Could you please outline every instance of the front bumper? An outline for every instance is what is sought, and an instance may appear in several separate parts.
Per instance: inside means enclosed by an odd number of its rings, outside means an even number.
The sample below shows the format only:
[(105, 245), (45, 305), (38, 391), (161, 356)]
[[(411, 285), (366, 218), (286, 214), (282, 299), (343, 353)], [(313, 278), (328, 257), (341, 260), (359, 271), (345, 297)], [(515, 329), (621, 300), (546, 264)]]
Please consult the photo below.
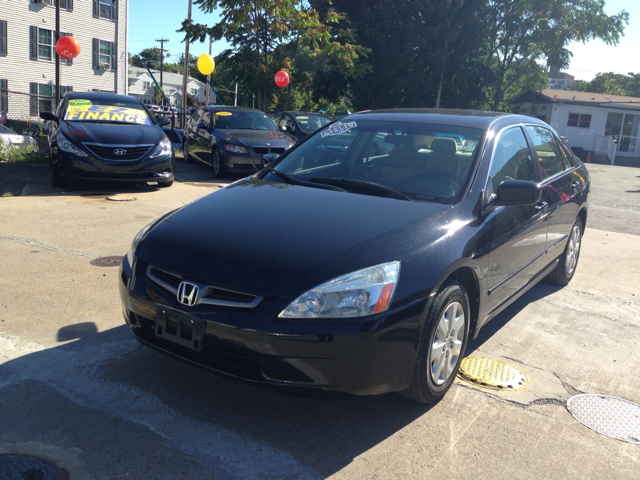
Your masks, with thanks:
[(221, 148), (221, 156), (223, 168), (231, 172), (235, 171), (245, 173), (247, 172), (254, 173), (260, 170), (266, 165), (262, 155), (257, 155), (252, 153), (248, 154), (233, 154)]
[[(255, 308), (243, 309), (205, 305), (187, 307), (180, 305), (174, 295), (144, 276), (145, 266), (137, 266), (135, 279), (131, 279), (131, 270), (125, 257), (120, 273), (119, 289), (123, 307), (123, 315), (131, 331), (141, 343), (162, 352), (227, 375), (262, 384), (312, 388), (366, 395), (402, 390), (408, 387), (413, 376), (420, 336), (420, 320), (427, 300), (420, 300), (392, 311), (360, 319), (291, 321), (277, 318), (277, 314), (293, 299), (267, 297)], [(161, 324), (159, 310), (183, 314), (204, 323), (204, 334), (200, 351), (157, 335), (157, 327)]]
[(174, 181), (173, 153), (153, 158), (145, 158), (133, 161), (112, 161), (101, 159), (91, 156), (82, 157), (56, 149), (55, 155), (53, 155), (53, 166), (55, 174), (62, 179), (71, 180), (94, 181), (143, 182), (167, 182)]

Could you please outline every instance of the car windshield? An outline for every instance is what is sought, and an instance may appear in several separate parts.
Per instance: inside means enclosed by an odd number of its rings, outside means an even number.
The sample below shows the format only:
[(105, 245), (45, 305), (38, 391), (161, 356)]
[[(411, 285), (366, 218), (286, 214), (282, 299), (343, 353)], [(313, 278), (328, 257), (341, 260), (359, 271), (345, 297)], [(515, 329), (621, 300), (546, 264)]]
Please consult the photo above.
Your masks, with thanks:
[(109, 100), (102, 99), (98, 100), (78, 99), (73, 98), (68, 101), (64, 114), (63, 119), (69, 121), (88, 123), (110, 123), (123, 124), (146, 125), (152, 125), (153, 123), (143, 106), (137, 102), (125, 99)]
[[(481, 129), (444, 125), (366, 120), (352, 121), (346, 118), (326, 127), (295, 148), (272, 168), (277, 171), (285, 174), (295, 181), (331, 185), (351, 192), (387, 196), (409, 200), (452, 204), (458, 202), (473, 170), (480, 139), (483, 133)], [(460, 146), (460, 142), (476, 145), (470, 152)]]
[(313, 132), (326, 125), (331, 122), (331, 119), (318, 115), (314, 115), (305, 114), (301, 115), (295, 115), (296, 120), (300, 125), (303, 131), (308, 132)]
[(0, 127), (0, 133), (9, 134), (14, 134), (14, 132), (8, 128), (1, 126)]
[(231, 110), (225, 111), (222, 110), (214, 112), (215, 129), (242, 129), (265, 130), (277, 130), (276, 126), (265, 113), (253, 111)]

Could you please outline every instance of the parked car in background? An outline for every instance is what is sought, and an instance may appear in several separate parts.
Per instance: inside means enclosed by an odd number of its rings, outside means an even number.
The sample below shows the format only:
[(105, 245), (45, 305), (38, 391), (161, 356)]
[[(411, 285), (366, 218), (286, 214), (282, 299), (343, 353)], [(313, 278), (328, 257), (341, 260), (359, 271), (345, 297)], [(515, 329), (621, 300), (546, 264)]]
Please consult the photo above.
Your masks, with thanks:
[(298, 140), (302, 140), (312, 133), (325, 126), (333, 120), (331, 116), (308, 112), (292, 111), (274, 113), (270, 116), (280, 130), (295, 136)]
[(54, 186), (62, 186), (67, 180), (88, 181), (124, 181), (140, 183), (157, 182), (160, 187), (168, 187), (174, 182), (174, 153), (171, 142), (160, 128), (171, 123), (167, 118), (154, 119), (137, 98), (131, 96), (101, 93), (67, 92), (56, 113), (42, 111), (41, 118), (50, 122), (49, 144)]
[(29, 152), (33, 152), (37, 150), (37, 144), (35, 139), (29, 135), (20, 134), (7, 127), (0, 125), (0, 151), (10, 148), (17, 148)]
[(183, 153), (185, 161), (199, 161), (213, 166), (213, 177), (220, 177), (224, 171), (242, 173), (254, 173), (262, 169), (265, 164), (264, 155), (281, 154), (297, 142), (295, 137), (279, 131), (270, 118), (263, 112), (251, 108), (231, 106), (205, 106), (195, 111), (188, 121), (185, 132)]
[[(263, 170), (158, 219), (139, 232), (123, 261), (118, 281), (125, 320), (138, 341), (159, 351), (234, 377), (265, 384), (368, 395), (395, 391), (421, 403), (441, 400), (454, 381), (468, 341), (477, 337), (482, 327), (542, 279), (565, 286), (576, 273), (583, 231), (587, 221), (590, 177), (583, 163), (563, 147), (556, 133), (544, 121), (521, 115), (480, 112), (406, 109), (357, 113), (334, 122), (287, 151)], [(458, 150), (456, 139), (477, 143), (472, 152)]]

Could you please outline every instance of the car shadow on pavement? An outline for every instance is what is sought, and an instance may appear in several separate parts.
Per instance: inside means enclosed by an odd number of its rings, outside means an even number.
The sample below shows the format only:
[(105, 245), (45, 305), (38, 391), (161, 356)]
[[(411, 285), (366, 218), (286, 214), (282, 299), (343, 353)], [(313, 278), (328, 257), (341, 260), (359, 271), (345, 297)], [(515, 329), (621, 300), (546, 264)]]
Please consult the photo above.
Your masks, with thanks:
[[(31, 441), (47, 443), (47, 438), (67, 432), (60, 442), (80, 447), (86, 432), (74, 431), (46, 422), (50, 431), (41, 428), (28, 434), (26, 438), (15, 432), (21, 417), (46, 416), (48, 411), (3, 411), (3, 392), (24, 382), (43, 385), (32, 393), (45, 404), (52, 389), (73, 402), (73, 409), (98, 409), (100, 414), (125, 420), (131, 428), (149, 428), (162, 441), (203, 462), (218, 463), (224, 470), (244, 478), (323, 478), (337, 472), (429, 411), (434, 406), (414, 403), (396, 394), (361, 397), (328, 394), (302, 395), (262, 388), (226, 377), (174, 359), (142, 346), (135, 340), (125, 325), (101, 332), (91, 323), (80, 323), (59, 329), (58, 340), (68, 342), (60, 346), (30, 353), (0, 364), (0, 416), (9, 415), (13, 421), (3, 426), (2, 441)], [(124, 444), (121, 448), (114, 444), (109, 447), (118, 457), (139, 456), (138, 462), (154, 462), (144, 445), (132, 453)], [(99, 425), (85, 425), (86, 429), (100, 435)], [(70, 410), (59, 418), (76, 414)]]
[(482, 327), (478, 336), (475, 340), (469, 342), (466, 349), (465, 356), (470, 356), (486, 342), (497, 333), (512, 319), (526, 307), (530, 304), (555, 293), (565, 287), (547, 283), (543, 281), (535, 286), (494, 318), (492, 319)]

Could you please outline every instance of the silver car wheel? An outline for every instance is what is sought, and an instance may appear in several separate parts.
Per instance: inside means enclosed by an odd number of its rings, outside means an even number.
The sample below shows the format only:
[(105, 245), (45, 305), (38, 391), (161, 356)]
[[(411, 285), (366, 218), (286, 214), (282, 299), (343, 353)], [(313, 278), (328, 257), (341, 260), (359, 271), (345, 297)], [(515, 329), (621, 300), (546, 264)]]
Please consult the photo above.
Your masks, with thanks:
[(428, 367), (434, 383), (439, 386), (448, 381), (454, 371), (460, 355), (464, 339), (465, 331), (465, 315), (463, 307), (459, 302), (454, 302), (446, 307), (438, 322), (431, 349)]
[(571, 276), (575, 268), (577, 263), (580, 250), (581, 240), (581, 230), (579, 225), (574, 225), (568, 242), (566, 258), (565, 264), (566, 268), (566, 272), (567, 276)]

